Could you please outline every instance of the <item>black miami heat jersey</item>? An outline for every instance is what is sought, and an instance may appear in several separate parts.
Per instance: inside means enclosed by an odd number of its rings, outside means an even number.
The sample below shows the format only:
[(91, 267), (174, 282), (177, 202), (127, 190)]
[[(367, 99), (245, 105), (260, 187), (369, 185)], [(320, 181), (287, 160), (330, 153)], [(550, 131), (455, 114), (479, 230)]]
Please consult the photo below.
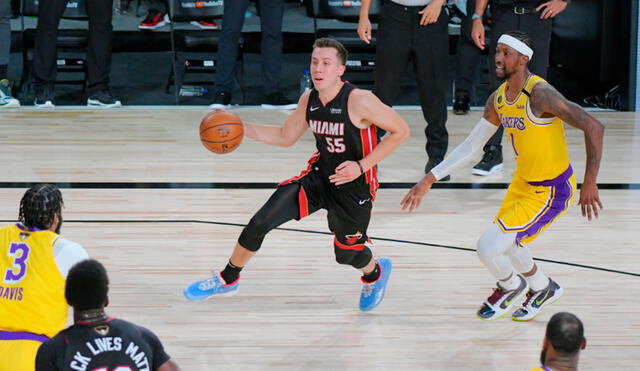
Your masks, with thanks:
[(38, 353), (36, 361), (36, 370), (124, 370), (155, 370), (170, 358), (165, 352), (158, 338), (149, 330), (126, 321), (113, 318), (109, 318), (103, 321), (89, 324), (80, 322), (62, 331), (52, 339), (42, 345)]
[[(377, 144), (377, 134), (375, 124), (363, 129), (358, 128), (351, 122), (348, 111), (348, 101), (350, 93), (357, 88), (352, 84), (345, 82), (336, 97), (325, 105), (321, 101), (317, 90), (313, 89), (310, 94), (306, 111), (306, 120), (316, 139), (317, 152), (310, 162), (314, 166), (318, 167), (323, 177), (328, 181), (328, 177), (333, 174), (338, 166), (345, 161), (359, 161), (372, 152)], [(349, 187), (356, 186), (368, 186), (373, 197), (378, 187), (376, 168), (375, 166), (351, 182)]]

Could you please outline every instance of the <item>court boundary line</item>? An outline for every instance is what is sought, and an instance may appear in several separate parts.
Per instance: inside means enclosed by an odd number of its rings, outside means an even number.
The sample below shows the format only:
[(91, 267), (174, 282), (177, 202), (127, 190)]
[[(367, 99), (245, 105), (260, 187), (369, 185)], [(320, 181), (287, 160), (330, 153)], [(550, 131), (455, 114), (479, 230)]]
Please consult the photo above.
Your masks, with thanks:
[[(118, 220), (100, 220), (93, 219), (89, 220), (65, 220), (64, 223), (87, 223), (91, 224), (104, 223), (114, 224), (119, 223), (131, 224), (138, 223), (184, 223), (205, 224), (225, 226), (245, 227), (247, 224), (225, 222), (221, 222), (191, 219), (180, 220), (178, 219), (174, 220), (168, 219), (163, 220), (157, 219), (134, 220), (130, 219)], [(636, 273), (583, 264), (574, 263), (551, 259), (537, 258), (533, 257), (534, 260), (550, 263), (600, 271), (636, 277), (640, 277), (640, 273)], [(390, 238), (369, 236), (371, 239), (375, 240), (398, 243), (408, 245), (424, 246), (471, 252), (476, 252), (476, 249), (447, 245)], [(282, 228), (280, 227), (275, 230), (332, 236), (333, 234), (330, 232), (292, 228)], [(0, 220), (3, 223), (15, 223), (17, 220)]]
[[(54, 185), (61, 189), (274, 189), (280, 184), (273, 182), (0, 182), (0, 189), (21, 188), (28, 188), (34, 184), (49, 183)], [(510, 184), (501, 182), (495, 183), (479, 183), (461, 182), (457, 183), (449, 182), (436, 182), (431, 187), (435, 189), (507, 189)], [(601, 190), (640, 190), (640, 183), (599, 183), (597, 187)], [(410, 189), (416, 182), (383, 182), (379, 184), (381, 189)], [(578, 188), (581, 188), (582, 183), (577, 183)]]

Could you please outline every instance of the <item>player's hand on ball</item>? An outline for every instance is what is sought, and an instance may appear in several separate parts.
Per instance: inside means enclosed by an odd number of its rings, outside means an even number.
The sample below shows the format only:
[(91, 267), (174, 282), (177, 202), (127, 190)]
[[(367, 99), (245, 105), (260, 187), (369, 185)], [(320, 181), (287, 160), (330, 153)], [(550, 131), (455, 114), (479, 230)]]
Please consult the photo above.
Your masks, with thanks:
[(599, 198), (599, 194), (597, 184), (593, 183), (584, 183), (581, 189), (580, 195), (580, 199), (578, 203), (581, 207), (582, 212), (582, 216), (586, 217), (590, 221), (592, 220), (592, 216), (598, 219), (598, 208), (602, 211), (603, 206)]
[(335, 173), (329, 177), (330, 182), (336, 185), (340, 185), (348, 183), (354, 180), (359, 177), (362, 173), (361, 169), (357, 162), (353, 161), (345, 161), (337, 167)]
[(402, 210), (409, 208), (409, 212), (411, 212), (415, 209), (419, 207), (422, 199), (431, 188), (433, 182), (429, 180), (425, 177), (421, 181), (414, 185), (411, 189), (405, 196), (401, 202)]

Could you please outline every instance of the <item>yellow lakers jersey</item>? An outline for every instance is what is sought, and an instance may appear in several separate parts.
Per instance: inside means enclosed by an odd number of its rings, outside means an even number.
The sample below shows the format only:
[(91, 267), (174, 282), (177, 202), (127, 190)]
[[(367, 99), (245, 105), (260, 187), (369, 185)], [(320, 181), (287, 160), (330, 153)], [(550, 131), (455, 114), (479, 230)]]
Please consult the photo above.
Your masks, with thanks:
[(65, 281), (56, 264), (53, 251), (60, 236), (52, 231), (27, 229), (20, 224), (3, 227), (0, 232), (0, 330), (16, 332), (29, 332), (53, 337), (66, 325), (68, 306), (64, 297)]
[(513, 101), (509, 101), (506, 96), (507, 82), (503, 83), (499, 88), (494, 101), (496, 111), (505, 130), (505, 134), (512, 146), (515, 156), (516, 166), (515, 175), (522, 177), (526, 182), (552, 180), (566, 170), (569, 166), (569, 158), (562, 120), (556, 117), (546, 118), (539, 118), (534, 115), (529, 104), (529, 96), (535, 85), (546, 81), (538, 76), (531, 74), (525, 84), (523, 89)]

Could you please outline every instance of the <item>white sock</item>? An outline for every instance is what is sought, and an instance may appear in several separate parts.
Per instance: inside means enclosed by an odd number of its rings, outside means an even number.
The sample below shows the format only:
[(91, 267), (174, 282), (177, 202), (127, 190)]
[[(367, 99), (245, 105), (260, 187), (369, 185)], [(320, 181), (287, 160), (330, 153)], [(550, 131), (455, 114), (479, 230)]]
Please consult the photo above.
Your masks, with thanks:
[(500, 280), (500, 286), (501, 286), (506, 290), (513, 290), (517, 288), (520, 284), (520, 279), (519, 279), (517, 274), (513, 273), (505, 280)]
[(544, 275), (539, 268), (538, 268), (534, 274), (528, 277), (525, 277), (529, 284), (531, 291), (539, 291), (544, 289), (548, 286), (550, 282), (548, 277)]

